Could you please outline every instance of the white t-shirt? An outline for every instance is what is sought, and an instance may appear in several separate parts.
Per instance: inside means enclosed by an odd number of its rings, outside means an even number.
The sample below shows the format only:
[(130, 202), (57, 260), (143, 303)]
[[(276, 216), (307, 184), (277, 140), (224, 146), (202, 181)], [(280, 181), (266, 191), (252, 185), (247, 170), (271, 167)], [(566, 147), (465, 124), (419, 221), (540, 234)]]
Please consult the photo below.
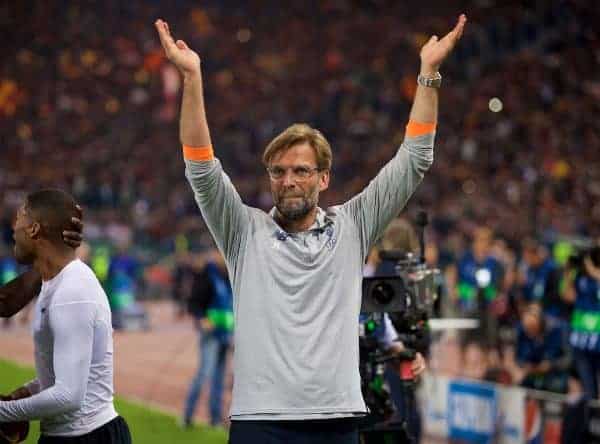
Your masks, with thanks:
[(33, 396), (21, 400), (0, 402), (0, 422), (8, 422), (41, 419), (41, 434), (55, 436), (79, 436), (90, 432), (114, 419), (117, 415), (113, 405), (113, 348), (111, 314), (106, 295), (92, 270), (80, 260), (74, 260), (65, 266), (58, 275), (48, 281), (44, 281), (36, 305), (32, 328), (35, 348), (36, 379), (27, 384)]

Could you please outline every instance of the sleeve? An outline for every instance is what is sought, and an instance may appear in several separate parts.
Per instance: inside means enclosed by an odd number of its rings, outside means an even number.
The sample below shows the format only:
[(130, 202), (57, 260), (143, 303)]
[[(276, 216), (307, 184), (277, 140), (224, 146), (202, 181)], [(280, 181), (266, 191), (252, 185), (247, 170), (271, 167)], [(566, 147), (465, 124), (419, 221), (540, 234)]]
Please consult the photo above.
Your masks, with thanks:
[(41, 389), (41, 387), (38, 379), (37, 378), (24, 384), (24, 387), (26, 387), (32, 395), (39, 393)]
[(433, 147), (435, 132), (435, 124), (422, 124), (410, 121), (407, 126), (406, 137), (393, 159), (388, 162), (378, 174), (363, 191), (344, 204), (341, 209), (353, 219), (358, 228), (362, 249), (363, 258), (367, 255), (372, 246), (381, 235), (391, 220), (398, 215), (423, 178), (424, 174), (433, 162)]
[(382, 347), (386, 349), (390, 347), (394, 341), (398, 340), (398, 334), (388, 314), (384, 312), (383, 323), (382, 328), (378, 337), (378, 341)]
[(0, 402), (0, 422), (7, 422), (28, 421), (63, 414), (80, 408), (85, 396), (91, 362), (96, 304), (89, 302), (76, 302), (51, 306), (49, 310), (49, 320), (54, 339), (54, 346), (53, 363), (55, 378), (54, 385), (30, 397), (14, 401)]
[(194, 196), (206, 223), (219, 248), (223, 253), (229, 265), (234, 265), (240, 252), (240, 248), (246, 235), (249, 226), (250, 218), (249, 208), (244, 204), (228, 176), (224, 173), (219, 160), (214, 157), (211, 147), (192, 148), (184, 146), (184, 155), (186, 166), (186, 177), (192, 188)]

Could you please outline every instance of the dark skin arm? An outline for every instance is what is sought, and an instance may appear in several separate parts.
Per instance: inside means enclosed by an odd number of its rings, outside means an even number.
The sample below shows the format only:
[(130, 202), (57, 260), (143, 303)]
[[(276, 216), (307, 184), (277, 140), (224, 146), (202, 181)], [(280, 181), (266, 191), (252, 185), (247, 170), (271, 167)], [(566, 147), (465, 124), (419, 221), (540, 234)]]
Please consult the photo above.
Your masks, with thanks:
[(41, 286), (41, 276), (34, 270), (29, 270), (6, 284), (0, 288), (0, 317), (10, 317), (19, 312), (24, 307), (39, 293)]
[[(17, 313), (39, 294), (42, 282), (41, 276), (33, 269), (26, 272), (4, 285), (0, 287), (0, 317), (11, 317)], [(72, 223), (73, 231), (63, 231), (64, 242), (75, 249), (81, 245), (83, 225), (81, 218), (73, 218)], [(78, 207), (81, 216), (81, 208)]]

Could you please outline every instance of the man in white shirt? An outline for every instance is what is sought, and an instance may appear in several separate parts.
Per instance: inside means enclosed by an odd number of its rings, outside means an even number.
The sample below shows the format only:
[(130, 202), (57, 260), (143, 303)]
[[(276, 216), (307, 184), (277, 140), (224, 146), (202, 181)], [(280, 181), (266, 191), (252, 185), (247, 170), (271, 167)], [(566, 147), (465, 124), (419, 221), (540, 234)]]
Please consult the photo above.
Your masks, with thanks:
[(11, 401), (0, 401), (0, 423), (41, 420), (41, 434), (39, 444), (76, 443), (129, 444), (131, 439), (127, 424), (115, 411), (113, 403), (113, 349), (111, 315), (106, 296), (93, 271), (76, 257), (74, 248), (64, 243), (63, 231), (72, 228), (72, 217), (79, 217), (79, 212), (72, 197), (60, 190), (43, 190), (30, 194), (19, 210), (14, 225), (15, 257), (21, 264), (31, 264), (42, 280), (41, 290), (36, 304), (33, 325), (37, 378), (11, 393)]

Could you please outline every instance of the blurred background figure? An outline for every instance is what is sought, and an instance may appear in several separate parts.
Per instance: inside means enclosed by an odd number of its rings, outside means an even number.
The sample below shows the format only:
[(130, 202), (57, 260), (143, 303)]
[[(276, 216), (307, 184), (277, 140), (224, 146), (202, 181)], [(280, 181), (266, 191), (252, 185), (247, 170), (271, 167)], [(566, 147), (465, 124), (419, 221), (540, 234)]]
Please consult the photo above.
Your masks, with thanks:
[(498, 328), (498, 318), (506, 313), (507, 308), (503, 285), (504, 271), (501, 263), (492, 253), (493, 232), (487, 227), (477, 227), (474, 231), (471, 246), (462, 256), (450, 275), (454, 285), (454, 296), (458, 309), (458, 313), (464, 316), (474, 317), (480, 320), (480, 331), (489, 345), (495, 344), (497, 340)]
[(539, 302), (531, 302), (522, 307), (521, 320), (517, 328), (516, 361), (523, 373), (521, 383), (525, 387), (559, 393), (566, 393), (568, 388), (567, 382), (572, 358), (568, 343), (568, 333), (558, 321), (545, 315)]
[(135, 330), (149, 327), (147, 316), (144, 308), (138, 303), (136, 299), (143, 274), (143, 270), (138, 261), (131, 253), (129, 240), (123, 240), (117, 245), (117, 249), (111, 257), (107, 277), (106, 285), (108, 289), (108, 296), (112, 314), (113, 327), (118, 330), (123, 329)]
[(522, 263), (519, 272), (520, 296), (519, 300), (521, 305), (533, 302), (539, 303), (543, 308), (545, 314), (549, 315), (562, 320), (568, 321), (570, 313), (569, 307), (562, 299), (560, 293), (561, 274), (560, 269), (554, 260), (549, 254), (547, 249), (538, 241), (532, 238), (525, 238), (522, 243)]
[[(19, 266), (15, 259), (12, 251), (2, 243), (0, 243), (0, 286), (6, 284), (11, 281), (18, 276), (19, 272)], [(8, 328), (13, 322), (13, 318), (6, 318), (1, 320), (3, 328)]]
[(581, 255), (567, 272), (567, 285), (565, 299), (573, 304), (573, 311), (571, 321), (571, 331), (570, 342), (574, 350), (575, 365), (582, 382), (585, 394), (590, 399), (598, 399), (598, 374), (600, 370), (600, 248), (597, 243), (592, 250)]
[(481, 380), (485, 380), (489, 368), (488, 355), (487, 351), (484, 345), (476, 341), (468, 341), (464, 348), (463, 355), (463, 376), (467, 378)]
[(224, 258), (218, 250), (214, 249), (207, 254), (204, 260), (200, 259), (196, 264), (197, 270), (194, 277), (191, 296), (189, 300), (189, 312), (192, 316), (198, 335), (198, 350), (199, 364), (198, 369), (189, 389), (183, 413), (183, 426), (188, 428), (192, 425), (197, 402), (203, 387), (210, 383), (209, 407), (210, 424), (214, 426), (222, 424), (222, 403), (227, 355), (232, 343), (233, 321), (233, 295)]

